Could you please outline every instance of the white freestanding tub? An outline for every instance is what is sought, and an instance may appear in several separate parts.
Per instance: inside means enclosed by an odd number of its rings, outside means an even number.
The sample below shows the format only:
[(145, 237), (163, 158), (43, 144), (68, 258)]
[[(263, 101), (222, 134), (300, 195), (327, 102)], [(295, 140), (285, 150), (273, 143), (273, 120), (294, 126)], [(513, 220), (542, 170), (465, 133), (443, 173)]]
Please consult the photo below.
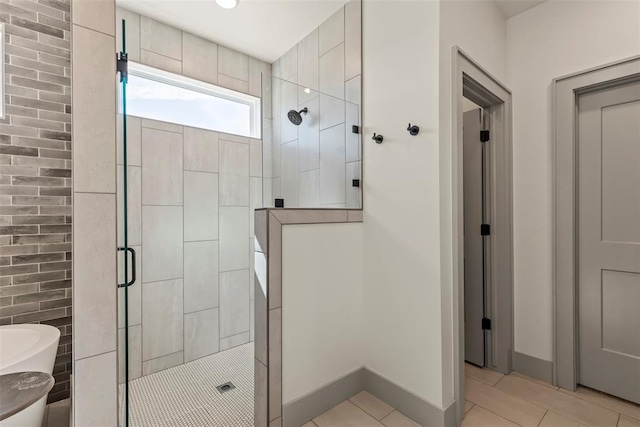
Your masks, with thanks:
[[(27, 324), (21, 325), (0, 326), (0, 375), (5, 374), (28, 371), (36, 371), (52, 374), (60, 336), (60, 332), (57, 328), (46, 325), (38, 325)], [(46, 405), (46, 396), (24, 410), (0, 422), (0, 427), (41, 427)]]

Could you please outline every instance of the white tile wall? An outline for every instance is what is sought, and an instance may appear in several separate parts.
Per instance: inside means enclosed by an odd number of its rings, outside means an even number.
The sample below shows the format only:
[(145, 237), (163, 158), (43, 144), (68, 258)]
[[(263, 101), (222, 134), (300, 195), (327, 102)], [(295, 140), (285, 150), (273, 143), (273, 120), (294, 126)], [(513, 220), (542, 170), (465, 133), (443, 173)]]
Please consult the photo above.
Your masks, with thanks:
[(142, 302), (143, 306), (142, 339), (143, 344), (142, 349), (143, 361), (157, 358), (178, 352), (183, 350), (183, 279), (177, 279), (162, 282), (146, 283), (142, 284)]
[(146, 283), (179, 278), (183, 277), (183, 208), (179, 206), (143, 206), (143, 240), (142, 273), (142, 283)]
[(206, 130), (199, 129), (188, 127), (184, 127), (184, 169), (190, 171), (213, 172), (218, 172), (218, 162), (219, 138), (218, 133)]
[(218, 52), (218, 72), (223, 75), (237, 79), (245, 82), (249, 82), (249, 57), (245, 54), (236, 51), (219, 45)]
[(196, 36), (189, 33), (183, 32), (182, 39), (182, 74), (189, 77), (214, 84), (217, 84), (217, 78), (218, 58), (218, 46), (214, 43)]
[(326, 94), (336, 97), (343, 100), (345, 92), (345, 74), (344, 69), (345, 59), (344, 44), (342, 43), (337, 46), (326, 53), (319, 58), (319, 76), (320, 92)]
[(219, 153), (220, 159), (219, 167), (220, 173), (220, 206), (249, 206), (249, 145), (244, 143), (227, 141), (220, 139), (220, 149)]
[(218, 308), (217, 308), (186, 314), (184, 318), (184, 361), (187, 362), (215, 353), (219, 351), (219, 317)]
[(294, 140), (285, 144), (281, 145), (281, 178), (282, 176), (281, 192), (282, 196), (285, 200), (285, 207), (293, 207), (298, 206), (298, 194), (299, 190), (298, 175), (298, 141)]
[(117, 364), (116, 350), (103, 354), (80, 360), (76, 359), (74, 366), (74, 396), (73, 400), (74, 420), (74, 425), (90, 427), (116, 427), (118, 414), (117, 407), (117, 378), (116, 374)]
[[(313, 91), (317, 91), (319, 87), (319, 43), (318, 39), (319, 35), (319, 30), (315, 29), (298, 44), (298, 68), (297, 72), (298, 76), (298, 85), (309, 88)], [(304, 91), (301, 95), (303, 98)]]
[(182, 134), (143, 127), (142, 132), (142, 205), (183, 205), (183, 151)]
[(345, 162), (345, 125), (341, 124), (320, 132), (320, 201), (322, 205), (345, 203)]
[(224, 272), (243, 269), (249, 269), (250, 265), (249, 258), (250, 253), (249, 242), (249, 211), (248, 207), (220, 207), (220, 262), (219, 266), (221, 272)]
[(225, 338), (249, 331), (250, 310), (249, 289), (249, 269), (235, 271), (223, 272), (220, 277), (220, 334), (221, 338)]
[(345, 15), (343, 7), (319, 26), (319, 54), (322, 55), (344, 41)]
[(218, 174), (213, 173), (184, 171), (184, 241), (218, 240)]
[(148, 51), (170, 58), (180, 61), (182, 60), (182, 32), (177, 29), (149, 18), (141, 15), (140, 22), (140, 28), (141, 48)]
[(208, 309), (214, 308), (219, 306), (218, 293), (218, 281), (219, 277), (218, 264), (218, 241), (205, 241), (203, 242), (189, 242), (185, 243), (184, 262), (185, 267), (184, 288), (184, 309), (185, 313), (190, 313)]
[(319, 142), (320, 120), (320, 99), (317, 97), (312, 100), (300, 105), (300, 108), (308, 108), (308, 112), (299, 128), (299, 151), (298, 155), (299, 161), (298, 168), (299, 172), (305, 172), (319, 168)]

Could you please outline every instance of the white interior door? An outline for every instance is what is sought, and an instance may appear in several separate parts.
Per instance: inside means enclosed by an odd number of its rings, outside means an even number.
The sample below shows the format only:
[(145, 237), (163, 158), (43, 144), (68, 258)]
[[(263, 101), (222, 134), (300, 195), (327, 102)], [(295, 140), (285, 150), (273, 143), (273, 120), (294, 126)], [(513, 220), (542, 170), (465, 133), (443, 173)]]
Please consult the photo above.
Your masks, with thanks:
[(584, 385), (640, 404), (640, 83), (621, 85), (580, 96), (578, 102), (578, 250), (579, 382)]
[(482, 328), (482, 320), (484, 316), (484, 271), (483, 238), (481, 234), (481, 225), (483, 221), (483, 144), (480, 139), (480, 132), (482, 128), (482, 113), (480, 109), (464, 112), (463, 145), (463, 181), (464, 203), (464, 291), (465, 313), (465, 360), (479, 366), (485, 366), (485, 332)]

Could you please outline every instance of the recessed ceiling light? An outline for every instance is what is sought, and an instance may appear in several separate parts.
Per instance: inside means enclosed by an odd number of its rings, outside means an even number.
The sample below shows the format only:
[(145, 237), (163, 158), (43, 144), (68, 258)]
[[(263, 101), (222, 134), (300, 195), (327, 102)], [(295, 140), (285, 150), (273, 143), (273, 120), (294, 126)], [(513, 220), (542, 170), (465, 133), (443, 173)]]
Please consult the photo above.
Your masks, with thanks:
[(304, 91), (305, 93), (309, 94), (311, 93), (311, 89), (309, 88), (305, 88)]
[(235, 8), (238, 4), (239, 0), (215, 0), (218, 5), (223, 8), (227, 9), (231, 9)]

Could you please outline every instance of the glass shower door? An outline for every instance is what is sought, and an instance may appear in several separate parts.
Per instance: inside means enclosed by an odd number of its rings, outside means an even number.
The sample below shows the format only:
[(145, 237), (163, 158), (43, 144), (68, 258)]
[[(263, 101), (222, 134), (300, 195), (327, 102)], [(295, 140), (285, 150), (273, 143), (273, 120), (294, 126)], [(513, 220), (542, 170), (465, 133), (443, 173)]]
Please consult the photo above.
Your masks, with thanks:
[(131, 351), (129, 344), (131, 336), (135, 331), (130, 324), (130, 301), (135, 298), (134, 284), (139, 291), (140, 285), (136, 285), (136, 250), (131, 244), (129, 236), (129, 213), (130, 203), (129, 198), (130, 184), (130, 175), (135, 175), (129, 166), (127, 140), (127, 109), (126, 94), (128, 74), (127, 70), (126, 35), (126, 23), (122, 19), (122, 49), (117, 55), (117, 65), (120, 100), (117, 113), (118, 127), (117, 186), (117, 197), (118, 213), (117, 217), (118, 233), (117, 239), (118, 243), (118, 343), (119, 425), (123, 427), (129, 427), (129, 393), (130, 363), (129, 358)]

